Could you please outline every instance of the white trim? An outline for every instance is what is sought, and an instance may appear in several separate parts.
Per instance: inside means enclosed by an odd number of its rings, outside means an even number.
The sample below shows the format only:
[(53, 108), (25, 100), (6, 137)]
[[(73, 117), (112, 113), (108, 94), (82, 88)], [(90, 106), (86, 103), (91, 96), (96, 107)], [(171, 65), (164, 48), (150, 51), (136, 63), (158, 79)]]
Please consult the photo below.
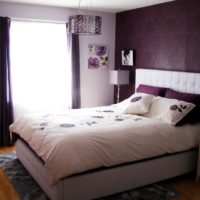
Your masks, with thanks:
[(20, 18), (11, 18), (11, 21), (24, 22), (28, 22), (43, 23), (48, 23), (61, 24), (65, 24), (68, 22), (66, 21), (67, 22), (63, 21), (55, 21), (51, 20), (53, 21), (49, 20), (39, 19), (34, 19)]

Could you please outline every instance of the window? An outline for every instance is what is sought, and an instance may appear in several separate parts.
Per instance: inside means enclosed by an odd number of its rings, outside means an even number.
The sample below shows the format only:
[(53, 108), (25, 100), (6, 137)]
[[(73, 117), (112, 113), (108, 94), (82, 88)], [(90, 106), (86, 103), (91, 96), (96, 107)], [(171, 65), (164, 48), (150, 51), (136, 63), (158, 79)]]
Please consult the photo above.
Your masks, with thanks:
[(12, 90), (15, 119), (25, 113), (39, 111), (45, 111), (69, 108), (71, 105), (71, 67), (67, 47), (67, 37), (65, 24), (42, 23), (30, 22), (12, 21), (10, 34), (11, 42), (11, 68)]

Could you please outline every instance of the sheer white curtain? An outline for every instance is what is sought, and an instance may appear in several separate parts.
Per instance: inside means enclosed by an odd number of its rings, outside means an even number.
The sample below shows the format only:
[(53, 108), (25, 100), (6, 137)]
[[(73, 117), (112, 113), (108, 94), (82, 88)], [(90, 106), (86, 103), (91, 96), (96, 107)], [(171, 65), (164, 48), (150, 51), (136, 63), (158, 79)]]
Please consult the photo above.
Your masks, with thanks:
[(71, 67), (67, 47), (67, 37), (65, 24), (42, 23), (30, 22), (12, 21), (11, 26), (11, 71), (12, 89), (14, 109), (14, 115), (15, 119), (23, 114), (31, 112), (45, 111), (69, 108), (71, 104)]

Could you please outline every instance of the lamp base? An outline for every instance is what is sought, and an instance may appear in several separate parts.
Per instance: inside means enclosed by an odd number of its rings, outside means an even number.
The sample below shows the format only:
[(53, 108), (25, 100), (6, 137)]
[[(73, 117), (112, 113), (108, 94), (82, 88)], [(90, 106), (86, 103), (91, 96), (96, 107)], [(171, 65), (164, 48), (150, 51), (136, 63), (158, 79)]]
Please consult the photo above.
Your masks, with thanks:
[(117, 103), (119, 103), (120, 97), (120, 85), (117, 85)]

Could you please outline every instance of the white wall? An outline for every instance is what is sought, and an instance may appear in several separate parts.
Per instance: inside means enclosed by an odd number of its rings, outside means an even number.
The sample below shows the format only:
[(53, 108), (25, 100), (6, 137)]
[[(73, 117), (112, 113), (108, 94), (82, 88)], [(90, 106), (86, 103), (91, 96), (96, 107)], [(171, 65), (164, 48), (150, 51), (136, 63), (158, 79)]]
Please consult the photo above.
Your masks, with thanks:
[[(107, 105), (113, 103), (113, 86), (109, 84), (109, 70), (105, 70), (87, 69), (87, 48), (88, 44), (100, 44), (105, 45), (109, 47), (109, 69), (113, 69), (114, 67), (115, 36), (115, 14), (109, 13), (100, 12), (96, 12), (92, 11), (92, 14), (102, 16), (102, 34), (93, 36), (80, 36), (80, 53), (81, 91), (81, 107), (90, 107), (103, 105)], [(0, 2), (0, 16), (6, 16), (15, 19), (25, 19), (40, 20), (55, 21), (66, 22), (69, 15), (76, 14), (79, 12), (75, 9), (61, 8), (57, 7), (39, 6), (22, 4), (6, 3)]]
[(109, 84), (109, 70), (97, 69), (87, 69), (87, 48), (88, 44), (99, 44), (108, 46), (109, 50), (109, 69), (114, 69), (114, 62), (115, 40), (115, 14), (108, 14), (96, 13), (102, 16), (102, 35), (90, 36), (80, 36), (80, 49), (81, 71), (81, 99), (82, 97), (81, 103), (82, 107), (106, 105), (113, 103), (113, 86)]

